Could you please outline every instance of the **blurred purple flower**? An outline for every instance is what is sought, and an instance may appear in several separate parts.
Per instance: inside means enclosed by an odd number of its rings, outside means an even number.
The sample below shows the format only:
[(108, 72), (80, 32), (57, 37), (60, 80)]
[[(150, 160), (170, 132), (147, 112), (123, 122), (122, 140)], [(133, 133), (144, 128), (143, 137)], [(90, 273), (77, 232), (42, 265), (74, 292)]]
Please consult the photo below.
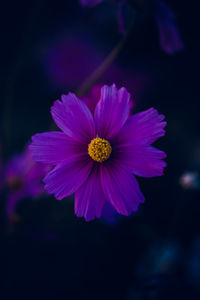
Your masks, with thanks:
[[(101, 49), (100, 51), (94, 41), (79, 36), (75, 36), (66, 38), (67, 32), (65, 37), (62, 36), (57, 43), (52, 42), (46, 46), (42, 56), (40, 58), (44, 72), (52, 88), (64, 90), (76, 90), (79, 85), (99, 67), (107, 55), (107, 53)], [(125, 85), (134, 96), (136, 103), (140, 98), (140, 101), (146, 92), (148, 87), (152, 87), (152, 82), (155, 76), (150, 69), (147, 69), (146, 64), (144, 68), (136, 60), (130, 68), (119, 65), (117, 62), (113, 63), (105, 72), (103, 78), (103, 83), (99, 79), (98, 85), (106, 84), (110, 85), (114, 81), (118, 85), (123, 86)], [(100, 96), (100, 87), (99, 89), (98, 100)]]
[(91, 41), (87, 41), (86, 37), (74, 36), (68, 36), (66, 33), (65, 36), (55, 41), (48, 44), (43, 51), (42, 56), (42, 62), (44, 69), (49, 81), (54, 87), (62, 89), (76, 89), (101, 63), (104, 58), (102, 52), (98, 51), (95, 46)]
[[(161, 47), (166, 53), (171, 54), (179, 51), (183, 49), (183, 43), (178, 29), (174, 21), (175, 15), (170, 9), (164, 1), (158, 0), (153, 1), (145, 0), (147, 1), (133, 0), (121, 0), (117, 1), (113, 1), (118, 5), (118, 21), (119, 29), (120, 33), (124, 34), (126, 33), (125, 22), (126, 17), (123, 11), (125, 4), (129, 2), (136, 8), (147, 10), (152, 14), (156, 21), (158, 27), (160, 38), (160, 43)], [(81, 4), (85, 6), (94, 6), (105, 0), (99, 1), (95, 1), (89, 0), (91, 1), (81, 1)]]
[(32, 159), (32, 155), (31, 150), (27, 149), (22, 153), (15, 156), (9, 161), (5, 169), (5, 182), (9, 190), (8, 195), (6, 206), (6, 214), (10, 219), (14, 213), (16, 206), (20, 200), (26, 197), (30, 197), (34, 198), (40, 196), (44, 191), (42, 179), (46, 173), (49, 169), (48, 165), (44, 165), (36, 162)]
[(179, 31), (177, 27), (174, 22), (175, 16), (174, 14), (164, 2), (158, 0), (156, 1), (155, 10), (155, 19), (157, 23), (160, 36), (160, 43), (163, 50), (169, 54), (172, 54), (179, 51), (183, 49), (183, 43), (181, 39)]
[(95, 108), (94, 119), (90, 110), (84, 102), (71, 93), (61, 96), (62, 101), (56, 100), (51, 110), (52, 116), (56, 124), (64, 132), (50, 132), (38, 134), (32, 137), (32, 143), (29, 147), (34, 154), (33, 158), (37, 161), (48, 164), (55, 165), (54, 169), (44, 177), (45, 189), (59, 200), (72, 194), (75, 192), (75, 212), (78, 217), (85, 217), (86, 221), (90, 221), (96, 217), (101, 217), (103, 207), (107, 201), (115, 208), (117, 212), (123, 215), (130, 215), (133, 211), (137, 211), (139, 204), (144, 202), (144, 197), (141, 192), (138, 184), (133, 174), (140, 176), (148, 177), (161, 176), (164, 168), (166, 164), (162, 159), (166, 157), (165, 153), (151, 146), (154, 141), (165, 134), (164, 128), (167, 122), (163, 122), (164, 116), (158, 114), (154, 107), (130, 117), (130, 95), (125, 88), (117, 89), (115, 85), (109, 87), (104, 85), (101, 90), (101, 97)]

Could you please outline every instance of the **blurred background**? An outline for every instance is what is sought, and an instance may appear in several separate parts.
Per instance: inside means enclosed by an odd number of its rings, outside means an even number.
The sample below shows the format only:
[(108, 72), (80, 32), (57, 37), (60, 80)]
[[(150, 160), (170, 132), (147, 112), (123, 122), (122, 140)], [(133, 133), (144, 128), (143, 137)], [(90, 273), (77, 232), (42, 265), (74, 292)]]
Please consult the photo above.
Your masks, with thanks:
[[(148, 0), (128, 1), (119, 12), (121, 2), (105, 1), (93, 7), (84, 6), (77, 0), (67, 0), (47, 1), (46, 0), (14, 1), (9, 1), (1, 3), (0, 22), (1, 39), (0, 56), (1, 61), (0, 142), (1, 153), (0, 164), (0, 247), (1, 299), (28, 299), (124, 299), (129, 300), (156, 299), (200, 299), (200, 193), (199, 76), (200, 61), (199, 57), (200, 45), (198, 36), (199, 30), (199, 16), (198, 3), (194, 1), (186, 1), (170, 0), (165, 2), (176, 15), (176, 20), (174, 24), (169, 22), (177, 40), (175, 23), (180, 32), (182, 46), (177, 49), (169, 48), (171, 31), (166, 28), (167, 45), (159, 41), (159, 22)], [(154, 144), (167, 153), (167, 166), (164, 176), (150, 179), (139, 178), (140, 187), (145, 196), (146, 201), (135, 215), (129, 217), (113, 216), (88, 223), (74, 215), (73, 206), (73, 197), (60, 201), (41, 192), (35, 197), (27, 193), (19, 192), (21, 181), (9, 177), (10, 172), (28, 178), (23, 171), (27, 166), (26, 162), (16, 164), (14, 159), (24, 151), (33, 134), (46, 131), (51, 127), (50, 105), (62, 94), (78, 90), (82, 84), (119, 43), (123, 43), (121, 50), (94, 84), (100, 85), (116, 83), (117, 87), (125, 86), (132, 95), (134, 102), (133, 113), (154, 107), (166, 116), (167, 123), (166, 136)], [(166, 18), (161, 10), (160, 18)], [(90, 91), (84, 90), (84, 96)], [(124, 27), (124, 35), (120, 34)]]

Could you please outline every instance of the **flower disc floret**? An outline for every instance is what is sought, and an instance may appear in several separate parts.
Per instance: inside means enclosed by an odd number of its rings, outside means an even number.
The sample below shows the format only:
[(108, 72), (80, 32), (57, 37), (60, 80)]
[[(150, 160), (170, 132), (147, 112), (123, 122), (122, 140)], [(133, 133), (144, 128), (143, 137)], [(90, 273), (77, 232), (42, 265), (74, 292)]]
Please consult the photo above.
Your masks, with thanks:
[(112, 148), (109, 142), (105, 139), (100, 138), (96, 138), (92, 140), (88, 146), (88, 153), (93, 160), (98, 162), (102, 162), (106, 160), (110, 157), (112, 150)]

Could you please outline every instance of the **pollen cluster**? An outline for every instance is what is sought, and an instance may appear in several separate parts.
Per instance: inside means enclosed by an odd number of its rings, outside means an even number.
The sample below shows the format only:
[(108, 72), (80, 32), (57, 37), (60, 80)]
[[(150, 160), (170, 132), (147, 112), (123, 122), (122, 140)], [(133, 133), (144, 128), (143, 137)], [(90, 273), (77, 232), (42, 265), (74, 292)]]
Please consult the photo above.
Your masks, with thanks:
[(109, 158), (112, 151), (112, 148), (110, 144), (107, 140), (100, 138), (96, 138), (92, 140), (88, 146), (88, 153), (93, 160), (98, 162), (102, 162), (108, 159)]

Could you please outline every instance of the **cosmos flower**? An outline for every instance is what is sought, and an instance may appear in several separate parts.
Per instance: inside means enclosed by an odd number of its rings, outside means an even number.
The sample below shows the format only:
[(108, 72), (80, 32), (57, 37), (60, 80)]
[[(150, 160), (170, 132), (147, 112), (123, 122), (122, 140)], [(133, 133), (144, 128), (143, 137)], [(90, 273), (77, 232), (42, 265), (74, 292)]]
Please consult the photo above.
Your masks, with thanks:
[(15, 211), (15, 208), (19, 201), (26, 197), (30, 197), (32, 198), (39, 197), (44, 191), (42, 179), (46, 173), (49, 169), (49, 167), (45, 165), (35, 162), (32, 158), (32, 152), (27, 148), (24, 152), (13, 157), (8, 163), (5, 169), (5, 183), (8, 188), (8, 198), (6, 204), (6, 213), (9, 218), (13, 218), (12, 217)]
[(48, 173), (44, 179), (45, 187), (49, 194), (54, 194), (58, 201), (74, 193), (75, 193), (75, 212), (78, 217), (85, 217), (86, 221), (90, 221), (96, 217), (101, 217), (102, 210), (106, 202), (109, 202), (119, 214), (128, 215), (137, 210), (140, 203), (144, 202), (144, 197), (140, 190), (138, 183), (133, 174), (148, 177), (161, 176), (166, 163), (162, 159), (166, 156), (165, 153), (151, 146), (154, 141), (165, 134), (164, 128), (167, 122), (163, 122), (164, 116), (158, 114), (157, 110), (151, 108), (143, 112), (134, 115), (130, 117), (130, 95), (125, 88), (117, 89), (114, 83), (111, 87), (104, 85), (101, 90), (101, 97), (95, 108), (94, 117), (86, 104), (71, 93), (61, 96), (61, 101), (57, 100), (51, 108), (51, 113), (55, 122), (62, 132), (48, 132), (34, 135), (30, 147), (34, 159), (39, 162), (56, 166)]

